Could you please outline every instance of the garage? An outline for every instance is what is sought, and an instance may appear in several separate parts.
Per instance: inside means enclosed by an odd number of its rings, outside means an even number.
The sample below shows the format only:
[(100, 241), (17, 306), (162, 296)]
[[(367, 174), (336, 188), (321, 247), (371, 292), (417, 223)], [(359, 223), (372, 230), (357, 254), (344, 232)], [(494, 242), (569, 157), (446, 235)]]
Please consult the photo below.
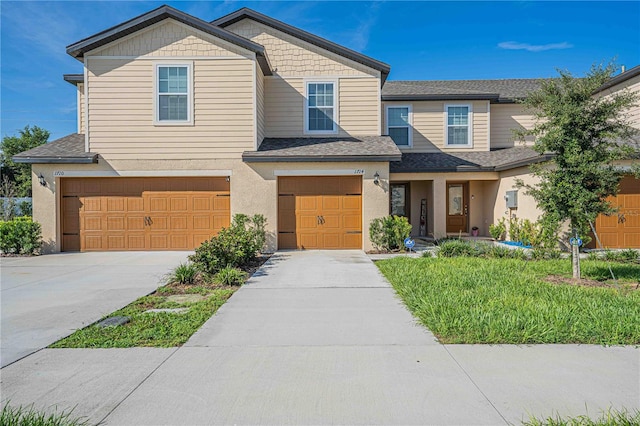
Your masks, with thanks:
[(197, 177), (181, 178), (108, 177), (104, 178), (61, 178), (61, 227), (63, 251), (116, 251), (139, 250), (192, 250), (230, 224), (230, 185), (226, 178)]
[[(610, 216), (600, 215), (596, 220), (595, 227), (601, 242), (605, 248), (616, 249), (633, 248), (640, 249), (640, 181), (631, 176), (626, 176), (620, 183), (618, 196), (610, 198), (610, 201), (614, 207), (618, 208), (618, 212)], [(595, 241), (592, 241), (591, 246), (595, 248)]]
[(361, 176), (287, 177), (278, 178), (278, 248), (283, 249), (362, 249), (362, 180)]

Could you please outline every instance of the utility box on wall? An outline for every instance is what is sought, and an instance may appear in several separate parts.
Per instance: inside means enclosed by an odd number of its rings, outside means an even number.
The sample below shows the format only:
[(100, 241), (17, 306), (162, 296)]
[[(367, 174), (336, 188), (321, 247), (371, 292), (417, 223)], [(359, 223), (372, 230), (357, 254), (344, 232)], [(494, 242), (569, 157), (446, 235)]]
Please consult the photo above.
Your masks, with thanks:
[(517, 190), (514, 190), (510, 191), (506, 191), (505, 199), (506, 201), (506, 207), (510, 209), (516, 209), (518, 206), (518, 192)]

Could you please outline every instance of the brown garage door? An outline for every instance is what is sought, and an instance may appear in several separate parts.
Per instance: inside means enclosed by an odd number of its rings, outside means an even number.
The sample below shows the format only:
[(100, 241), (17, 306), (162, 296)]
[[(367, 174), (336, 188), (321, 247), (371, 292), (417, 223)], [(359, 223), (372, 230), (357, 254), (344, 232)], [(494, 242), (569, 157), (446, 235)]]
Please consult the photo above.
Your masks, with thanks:
[(229, 184), (225, 178), (117, 178), (66, 178), (61, 180), (62, 194), (62, 250), (69, 251), (164, 250), (192, 250), (230, 223), (230, 197)]
[(282, 249), (292, 248), (303, 249), (360, 249), (362, 245), (362, 193), (361, 176), (337, 176), (335, 177), (280, 177), (278, 181), (279, 212), (278, 217), (278, 247)]
[[(605, 248), (640, 248), (640, 180), (628, 176), (623, 179), (620, 184), (620, 190), (617, 196), (609, 199), (613, 206), (617, 207), (619, 211), (611, 216), (600, 215), (596, 220), (595, 228), (602, 243)], [(593, 241), (590, 246), (595, 247), (595, 241)]]

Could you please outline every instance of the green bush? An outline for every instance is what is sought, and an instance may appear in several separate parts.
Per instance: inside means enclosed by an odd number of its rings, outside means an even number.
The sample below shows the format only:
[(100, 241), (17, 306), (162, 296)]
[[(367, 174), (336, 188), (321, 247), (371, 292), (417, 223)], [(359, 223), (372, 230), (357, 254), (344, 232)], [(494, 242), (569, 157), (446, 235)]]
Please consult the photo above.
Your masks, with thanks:
[(20, 212), (20, 216), (27, 216), (31, 217), (32, 215), (32, 202), (30, 201), (25, 200), (18, 203), (18, 208)]
[(228, 266), (219, 270), (215, 276), (216, 281), (221, 284), (231, 286), (238, 286), (242, 285), (245, 281), (248, 274), (240, 269)]
[(388, 251), (400, 249), (404, 249), (404, 241), (410, 234), (412, 228), (406, 217), (392, 215), (386, 217), (373, 219), (370, 224), (369, 229), (370, 240), (377, 250)]
[(561, 252), (557, 249), (542, 247), (534, 247), (531, 252), (531, 258), (535, 260), (552, 260), (561, 258)]
[(82, 426), (90, 424), (88, 419), (84, 417), (72, 417), (72, 410), (59, 412), (56, 410), (50, 414), (37, 410), (31, 405), (24, 407), (22, 406), (14, 407), (7, 404), (2, 408), (0, 415), (0, 425), (13, 426)]
[(478, 252), (477, 248), (473, 246), (469, 243), (461, 240), (451, 240), (443, 242), (439, 245), (439, 249), (437, 253), (437, 257), (473, 257), (478, 256)]
[(198, 274), (198, 268), (195, 264), (187, 262), (188, 263), (182, 263), (174, 269), (172, 273), (169, 274), (168, 281), (170, 283), (189, 284), (193, 284)]
[(209, 274), (214, 274), (226, 266), (236, 267), (243, 267), (256, 258), (266, 241), (266, 234), (265, 230), (266, 220), (263, 215), (256, 215), (252, 217), (242, 214), (236, 214), (228, 228), (223, 228), (217, 235), (202, 243), (188, 259), (194, 262), (200, 270)]
[(31, 217), (18, 217), (8, 221), (0, 221), (0, 251), (5, 254), (25, 254), (30, 255), (35, 254), (40, 248), (42, 243), (41, 226), (38, 222), (33, 222)]
[(626, 263), (640, 263), (640, 251), (632, 249), (627, 249), (619, 251), (607, 250), (603, 252), (589, 252), (588, 258), (594, 260), (603, 259), (607, 261)]
[(506, 236), (506, 222), (504, 218), (502, 218), (495, 224), (490, 224), (489, 227), (489, 232), (492, 238), (496, 240), (503, 240)]

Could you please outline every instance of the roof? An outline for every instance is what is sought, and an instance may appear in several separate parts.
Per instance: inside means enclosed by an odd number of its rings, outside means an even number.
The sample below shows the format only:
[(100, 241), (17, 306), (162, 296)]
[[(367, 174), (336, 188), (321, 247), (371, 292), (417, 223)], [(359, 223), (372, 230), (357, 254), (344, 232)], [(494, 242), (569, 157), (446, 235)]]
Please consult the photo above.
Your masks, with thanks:
[(151, 11), (89, 37), (67, 46), (67, 53), (78, 59), (83, 57), (86, 52), (90, 51), (169, 18), (190, 26), (218, 38), (243, 48), (256, 54), (256, 58), (265, 75), (271, 75), (271, 69), (266, 56), (264, 47), (252, 41), (237, 35), (222, 28), (166, 5), (163, 5)]
[(245, 151), (242, 156), (244, 162), (296, 162), (363, 161), (367, 162), (382, 161), (399, 161), (402, 154), (393, 141), (389, 136), (364, 136), (360, 137), (303, 138), (265, 138), (257, 151)]
[(17, 163), (37, 163), (41, 164), (70, 163), (76, 163), (85, 164), (98, 162), (98, 153), (85, 152), (85, 135), (74, 133), (53, 141), (13, 156), (12, 160)]
[(446, 172), (487, 171), (501, 171), (549, 160), (553, 157), (549, 154), (541, 155), (529, 147), (514, 147), (494, 151), (472, 152), (456, 152), (446, 153), (442, 152), (426, 153), (403, 153), (401, 162), (390, 163), (390, 173)]
[(383, 85), (390, 71), (390, 66), (387, 64), (352, 50), (310, 33), (245, 7), (215, 20), (210, 23), (223, 28), (247, 18), (268, 26), (282, 32), (339, 55), (372, 68), (381, 72), (381, 78)]
[(80, 83), (84, 83), (84, 75), (82, 74), (63, 74), (63, 79), (67, 82), (76, 86)]
[(624, 72), (623, 72), (612, 78), (595, 91), (595, 94), (605, 90), (639, 75), (640, 75), (640, 65), (638, 65)]
[(382, 100), (388, 101), (401, 100), (489, 100), (493, 102), (513, 103), (517, 99), (525, 98), (529, 93), (540, 89), (540, 79), (500, 79), (498, 80), (441, 80), (407, 81), (388, 81), (382, 89)]

